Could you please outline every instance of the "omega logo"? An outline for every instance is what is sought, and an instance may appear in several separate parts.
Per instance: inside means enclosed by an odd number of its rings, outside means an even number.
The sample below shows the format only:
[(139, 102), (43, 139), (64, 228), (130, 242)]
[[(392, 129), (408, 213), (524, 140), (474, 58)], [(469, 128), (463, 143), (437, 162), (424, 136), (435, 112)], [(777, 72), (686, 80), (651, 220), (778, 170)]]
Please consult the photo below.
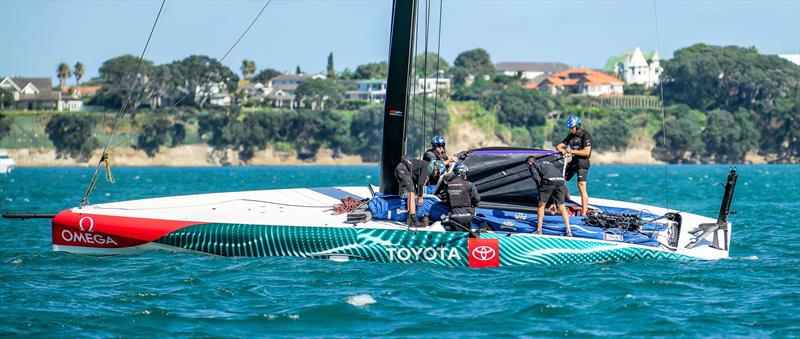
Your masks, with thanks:
[[(78, 224), (81, 231), (93, 232), (94, 224), (94, 220), (90, 217), (87, 216), (80, 219)], [(83, 221), (88, 220), (88, 228), (84, 226), (85, 222)]]

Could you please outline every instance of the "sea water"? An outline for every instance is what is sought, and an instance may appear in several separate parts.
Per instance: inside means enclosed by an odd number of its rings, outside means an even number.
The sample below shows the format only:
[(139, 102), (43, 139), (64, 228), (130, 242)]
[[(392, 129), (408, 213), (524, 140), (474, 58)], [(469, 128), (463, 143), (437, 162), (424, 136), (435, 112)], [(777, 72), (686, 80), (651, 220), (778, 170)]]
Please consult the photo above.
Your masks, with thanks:
[[(339, 262), (293, 258), (233, 258), (181, 253), (155, 252), (126, 256), (87, 256), (52, 252), (50, 223), (48, 219), (20, 220), (0, 219), (0, 336), (114, 337), (118, 336), (259, 337), (288, 336), (352, 337), (379, 336), (675, 336), (763, 336), (800, 337), (800, 165), (742, 165), (733, 205), (731, 259), (687, 262), (647, 260), (586, 265), (532, 266), (485, 269), (449, 268), (423, 264), (384, 264), (368, 262)], [(113, 168), (116, 184), (101, 181), (90, 198), (95, 203), (173, 195), (243, 190), (319, 186), (378, 184), (378, 167), (229, 167), (225, 168)], [(713, 217), (717, 215), (728, 165), (638, 166), (605, 166), (592, 166), (587, 187), (591, 196), (663, 206)], [(0, 175), (0, 210), (19, 212), (55, 212), (78, 205), (94, 170), (89, 168), (18, 168), (9, 175)]]

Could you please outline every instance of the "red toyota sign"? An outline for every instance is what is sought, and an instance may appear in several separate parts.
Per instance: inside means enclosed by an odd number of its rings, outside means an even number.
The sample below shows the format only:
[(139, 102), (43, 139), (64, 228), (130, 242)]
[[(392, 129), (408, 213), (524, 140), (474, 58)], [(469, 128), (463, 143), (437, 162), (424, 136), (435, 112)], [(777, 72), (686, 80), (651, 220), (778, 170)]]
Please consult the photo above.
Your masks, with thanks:
[(486, 239), (474, 238), (470, 238), (468, 243), (469, 267), (474, 267), (478, 268), (485, 267), (499, 267), (499, 258), (500, 254), (499, 249), (499, 240), (495, 238)]

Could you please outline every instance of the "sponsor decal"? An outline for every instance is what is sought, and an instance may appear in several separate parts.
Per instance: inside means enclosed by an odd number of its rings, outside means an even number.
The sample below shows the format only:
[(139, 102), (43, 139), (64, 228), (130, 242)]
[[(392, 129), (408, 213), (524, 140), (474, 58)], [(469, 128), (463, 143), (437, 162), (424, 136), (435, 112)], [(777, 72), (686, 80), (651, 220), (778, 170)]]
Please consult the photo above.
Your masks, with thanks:
[(447, 248), (443, 247), (439, 248), (427, 247), (403, 248), (390, 248), (392, 247), (386, 249), (389, 254), (389, 260), (401, 260), (405, 261), (409, 260), (420, 261), (447, 260), (460, 260), (462, 259), (456, 248)]
[(398, 110), (390, 109), (388, 112), (389, 115), (394, 116), (399, 116), (397, 117), (403, 116), (403, 112)]
[(469, 260), (469, 266), (478, 268), (483, 267), (498, 267), (500, 254), (499, 247), (499, 240), (495, 238), (493, 239), (470, 238), (468, 246)]
[(164, 235), (186, 226), (199, 223), (188, 221), (177, 221), (126, 217), (77, 213), (67, 210), (58, 214), (52, 221), (52, 244), (61, 245), (104, 248), (120, 248), (140, 245), (155, 240)]
[(613, 241), (623, 241), (623, 236), (621, 235), (609, 233), (605, 233), (603, 234), (604, 240)]
[(500, 228), (503, 229), (510, 229), (517, 232), (518, 228), (514, 226), (515, 224), (516, 223), (512, 220), (505, 220), (501, 223)]
[(86, 216), (79, 219), (78, 224), (79, 230), (71, 230), (65, 227), (60, 234), (62, 239), (68, 243), (77, 243), (85, 245), (109, 245), (118, 246), (119, 244), (110, 236), (94, 233), (94, 221), (90, 216)]
[(526, 220), (527, 218), (528, 217), (526, 213), (517, 212), (514, 216), (516, 220)]

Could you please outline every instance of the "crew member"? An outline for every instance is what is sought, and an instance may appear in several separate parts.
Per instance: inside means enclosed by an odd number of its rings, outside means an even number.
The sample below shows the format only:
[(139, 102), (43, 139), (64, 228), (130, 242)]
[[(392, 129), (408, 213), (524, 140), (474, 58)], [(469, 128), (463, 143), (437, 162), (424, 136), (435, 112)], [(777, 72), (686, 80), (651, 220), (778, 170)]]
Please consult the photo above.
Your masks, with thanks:
[(471, 223), (475, 212), (475, 208), (478, 204), (480, 200), (480, 196), (474, 184), (466, 180), (467, 176), (468, 168), (466, 164), (457, 163), (452, 172), (456, 175), (447, 183), (446, 194), (446, 198), (449, 208), (448, 219), (464, 227), (450, 226), (452, 231), (467, 231), (462, 227), (471, 228)]
[[(590, 165), (590, 161), (592, 146), (592, 138), (590, 133), (581, 128), (581, 119), (576, 116), (571, 116), (566, 120), (565, 124), (569, 129), (569, 133), (565, 139), (555, 147), (562, 154), (568, 154), (572, 155), (572, 159), (567, 165), (565, 176), (565, 180), (569, 181), (576, 173), (578, 177), (578, 182), (577, 186), (581, 196), (581, 214), (585, 216), (588, 210), (588, 197), (586, 181)], [(566, 193), (567, 199), (569, 196), (569, 192), (567, 188)]]
[(423, 160), (430, 161), (441, 160), (445, 166), (449, 165), (451, 162), (445, 148), (445, 140), (443, 136), (437, 135), (432, 138), (431, 143), (431, 149), (426, 150), (423, 156)]
[(422, 197), (425, 193), (426, 186), (431, 179), (438, 180), (439, 173), (443, 172), (444, 165), (439, 161), (432, 162), (416, 159), (410, 159), (404, 158), (397, 166), (395, 170), (395, 175), (398, 181), (400, 188), (399, 194), (406, 199), (409, 214), (408, 223), (414, 223), (416, 216), (416, 207), (422, 205)]
[(572, 235), (569, 219), (564, 202), (564, 194), (566, 190), (565, 181), (562, 176), (562, 172), (559, 167), (548, 161), (541, 160), (537, 162), (533, 156), (529, 156), (526, 161), (533, 179), (537, 183), (539, 199), (538, 203), (537, 220), (537, 227), (536, 234), (541, 234), (545, 209), (547, 203), (552, 197), (561, 213), (563, 219), (566, 226), (566, 233), (570, 238)]

